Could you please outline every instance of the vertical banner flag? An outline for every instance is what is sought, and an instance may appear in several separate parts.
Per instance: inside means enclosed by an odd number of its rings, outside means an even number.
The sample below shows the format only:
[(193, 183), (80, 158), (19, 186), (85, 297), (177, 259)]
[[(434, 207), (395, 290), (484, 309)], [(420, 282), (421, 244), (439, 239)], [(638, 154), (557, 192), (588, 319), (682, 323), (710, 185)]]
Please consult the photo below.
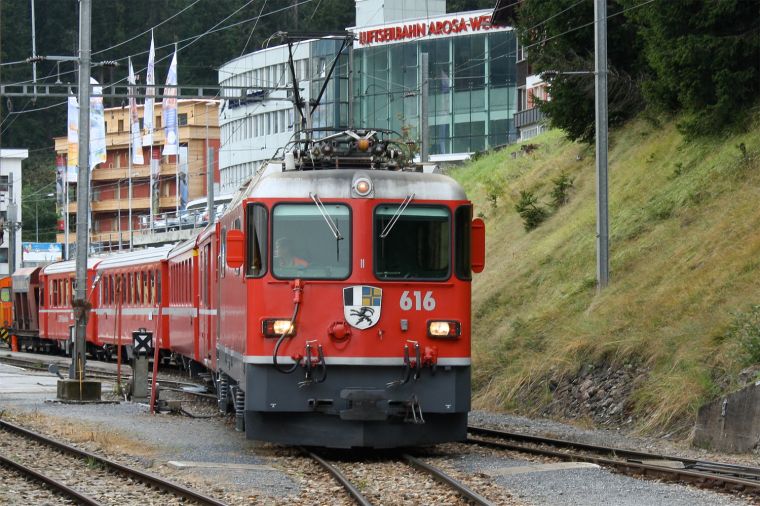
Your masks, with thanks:
[(76, 97), (68, 97), (67, 125), (67, 162), (66, 175), (65, 179), (66, 183), (77, 183), (78, 173), (78, 166), (79, 120), (79, 109)]
[(143, 144), (149, 146), (153, 145), (155, 87), (155, 55), (153, 35), (151, 31), (151, 40), (146, 77), (146, 88), (145, 90), (146, 96), (144, 104), (144, 115), (143, 126), (145, 131), (145, 135), (143, 139)]
[[(178, 155), (178, 136), (177, 113), (177, 88), (173, 87), (164, 87), (164, 98), (162, 104), (162, 108), (165, 138), (165, 142), (162, 155)], [(166, 85), (177, 86), (177, 51), (175, 47), (175, 51), (169, 69), (166, 81)]]
[(130, 85), (129, 90), (130, 97), (129, 102), (132, 154), (132, 164), (144, 165), (142, 145), (142, 141), (140, 129), (136, 97), (136, 81), (132, 64), (129, 57), (129, 72), (128, 81)]
[(56, 155), (56, 210), (58, 215), (62, 217), (64, 210), (65, 199), (64, 188), (64, 181), (66, 166), (65, 158), (61, 155)]
[(150, 150), (150, 154), (151, 158), (150, 163), (151, 205), (151, 228), (154, 220), (160, 212), (160, 162), (158, 148), (154, 149), (151, 145)]
[[(105, 162), (107, 158), (106, 147), (104, 107), (102, 92), (102, 86), (93, 86), (90, 102), (90, 144), (89, 149), (90, 155), (89, 164), (90, 171), (99, 164)], [(91, 78), (91, 84), (99, 84), (94, 78)]]

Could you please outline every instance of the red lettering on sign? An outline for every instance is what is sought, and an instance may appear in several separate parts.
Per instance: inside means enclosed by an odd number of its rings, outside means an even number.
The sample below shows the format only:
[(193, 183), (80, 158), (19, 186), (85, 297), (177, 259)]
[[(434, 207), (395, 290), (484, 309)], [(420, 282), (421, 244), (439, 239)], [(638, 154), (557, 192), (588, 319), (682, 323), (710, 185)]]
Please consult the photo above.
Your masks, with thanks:
[(483, 30), (488, 30), (499, 27), (490, 23), (490, 15), (482, 15), (477, 17), (463, 18), (456, 18), (448, 20), (424, 22), (397, 26), (380, 28), (359, 32), (359, 44), (364, 45), (386, 42), (399, 41), (428, 36), (455, 34), (466, 32), (475, 32)]

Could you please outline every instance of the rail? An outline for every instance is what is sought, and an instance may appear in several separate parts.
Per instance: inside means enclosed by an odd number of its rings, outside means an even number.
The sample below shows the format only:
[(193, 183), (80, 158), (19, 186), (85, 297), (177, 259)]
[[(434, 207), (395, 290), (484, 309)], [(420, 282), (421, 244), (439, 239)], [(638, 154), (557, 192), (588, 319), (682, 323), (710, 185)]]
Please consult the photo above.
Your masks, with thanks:
[(473, 491), (457, 480), (435, 467), (405, 453), (403, 457), (414, 467), (430, 475), (435, 479), (453, 489), (467, 500), (475, 504), (482, 506), (490, 506), (493, 504), (482, 496)]
[(0, 466), (8, 468), (16, 472), (24, 478), (30, 478), (44, 484), (52, 491), (65, 496), (80, 504), (87, 506), (100, 506), (101, 504), (94, 499), (52, 478), (19, 463), (0, 455)]
[(117, 474), (123, 475), (183, 498), (194, 501), (202, 505), (217, 506), (224, 506), (224, 503), (159, 477), (124, 465), (96, 454), (80, 449), (29, 430), (4, 420), (0, 420), (0, 428), (17, 434), (78, 458), (97, 463)]
[[(678, 481), (687, 481), (702, 486), (721, 487), (731, 490), (739, 490), (760, 496), (760, 468), (671, 456), (569, 441), (485, 428), (470, 425), (467, 432), (500, 440), (496, 441), (468, 438), (466, 443), (531, 454), (545, 456), (567, 461), (589, 462), (613, 468), (625, 474), (635, 474), (655, 476)], [(587, 453), (571, 453), (549, 449), (542, 446), (574, 450)], [(515, 441), (537, 446), (526, 446), (502, 441)]]
[(361, 506), (372, 506), (372, 503), (367, 500), (361, 493), (336, 466), (334, 466), (318, 455), (302, 447), (299, 449), (316, 462), (333, 476), (338, 483), (342, 486), (355, 502)]

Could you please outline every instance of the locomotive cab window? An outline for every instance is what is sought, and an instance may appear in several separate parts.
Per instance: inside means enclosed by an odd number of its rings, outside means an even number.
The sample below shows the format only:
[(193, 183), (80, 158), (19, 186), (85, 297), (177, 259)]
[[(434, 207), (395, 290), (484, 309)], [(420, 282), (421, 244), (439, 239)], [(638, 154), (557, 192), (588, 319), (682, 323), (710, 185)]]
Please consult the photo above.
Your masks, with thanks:
[(409, 206), (402, 210), (397, 204), (379, 205), (375, 211), (374, 221), (375, 263), (375, 273), (378, 279), (388, 280), (393, 279), (442, 280), (449, 278), (451, 250), (450, 215), (448, 208), (432, 206)]
[(350, 248), (351, 242), (350, 211), (346, 205), (325, 203), (323, 208), (308, 204), (279, 204), (272, 210), (272, 271), (275, 277), (280, 278), (332, 279), (346, 279), (350, 273)]
[(267, 246), (267, 210), (263, 206), (256, 204), (249, 204), (247, 208), (247, 215), (246, 220), (247, 232), (246, 236), (247, 244), (247, 262), (246, 275), (254, 277), (259, 277), (265, 274), (266, 270)]
[(467, 205), (458, 207), (455, 212), (455, 271), (458, 278), (464, 280), (472, 280), (471, 269), (471, 234), (472, 206)]

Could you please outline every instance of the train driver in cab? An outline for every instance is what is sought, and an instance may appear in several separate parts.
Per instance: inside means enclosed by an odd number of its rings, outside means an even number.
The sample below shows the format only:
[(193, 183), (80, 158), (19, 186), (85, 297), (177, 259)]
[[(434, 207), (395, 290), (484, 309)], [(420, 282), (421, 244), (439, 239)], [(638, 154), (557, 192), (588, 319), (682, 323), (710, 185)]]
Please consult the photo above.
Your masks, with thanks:
[(274, 257), (274, 261), (278, 267), (288, 267), (305, 268), (309, 266), (309, 262), (294, 255), (293, 250), (294, 250), (292, 240), (286, 237), (282, 237), (275, 242)]

